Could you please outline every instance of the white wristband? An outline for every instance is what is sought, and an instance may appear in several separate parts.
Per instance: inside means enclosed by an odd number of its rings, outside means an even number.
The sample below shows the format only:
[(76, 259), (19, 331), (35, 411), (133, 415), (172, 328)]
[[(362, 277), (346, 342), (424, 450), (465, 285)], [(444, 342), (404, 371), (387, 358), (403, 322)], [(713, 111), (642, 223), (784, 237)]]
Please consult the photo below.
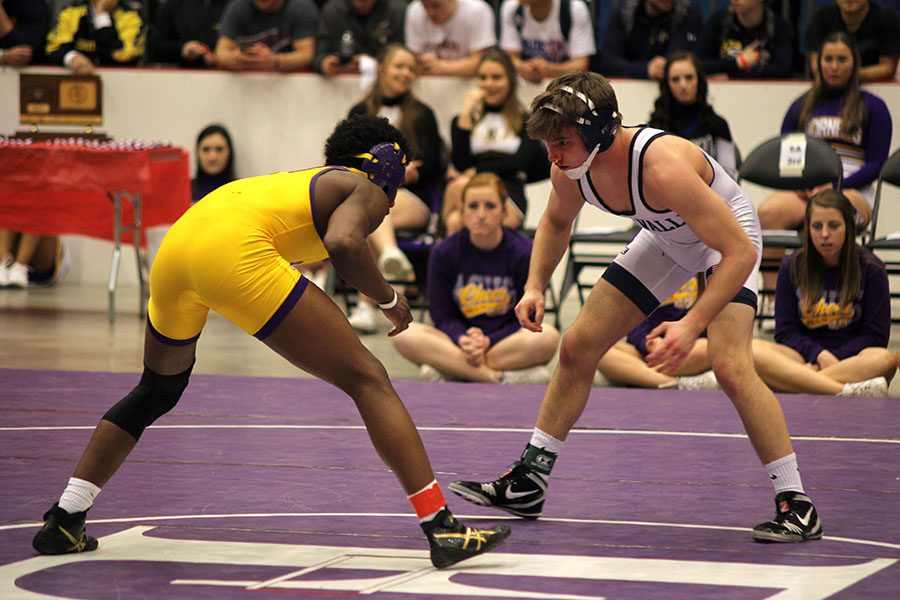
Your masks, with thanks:
[(379, 308), (383, 310), (389, 310), (393, 308), (397, 305), (399, 298), (397, 291), (393, 290), (394, 294), (392, 299), (386, 303), (378, 303)]

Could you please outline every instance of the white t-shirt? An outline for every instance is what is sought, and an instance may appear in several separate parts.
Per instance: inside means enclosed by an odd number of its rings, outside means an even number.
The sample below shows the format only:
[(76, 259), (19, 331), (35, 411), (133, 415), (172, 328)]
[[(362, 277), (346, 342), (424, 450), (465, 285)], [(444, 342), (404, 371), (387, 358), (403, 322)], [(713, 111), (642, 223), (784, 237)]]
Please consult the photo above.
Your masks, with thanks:
[(597, 51), (588, 6), (581, 0), (570, 0), (571, 24), (568, 43), (562, 31), (559, 18), (560, 0), (552, 0), (552, 7), (548, 16), (543, 22), (534, 19), (528, 6), (523, 7), (523, 22), (520, 34), (515, 25), (515, 13), (519, 5), (518, 0), (504, 0), (500, 8), (501, 22), (501, 38), (500, 47), (506, 51), (519, 52), (522, 58), (540, 57), (554, 63), (560, 63), (571, 59), (594, 55)]
[(476, 52), (492, 47), (496, 44), (494, 14), (489, 4), (483, 0), (458, 0), (457, 9), (454, 15), (443, 24), (437, 25), (430, 21), (420, 0), (415, 0), (407, 7), (405, 23), (405, 36), (406, 44), (414, 53), (433, 52), (441, 59), (460, 59), (465, 58)]
[(522, 141), (517, 132), (511, 130), (504, 116), (498, 112), (488, 112), (483, 117), (473, 128), (470, 135), (470, 143), (471, 153), (476, 156), (491, 152), (506, 155), (514, 155), (520, 148)]

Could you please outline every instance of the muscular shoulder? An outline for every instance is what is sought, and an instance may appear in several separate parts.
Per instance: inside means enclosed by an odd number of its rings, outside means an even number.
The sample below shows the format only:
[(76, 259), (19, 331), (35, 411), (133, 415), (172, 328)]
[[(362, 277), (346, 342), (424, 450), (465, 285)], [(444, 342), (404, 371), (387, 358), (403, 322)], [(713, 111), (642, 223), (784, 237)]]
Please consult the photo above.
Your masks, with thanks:
[(679, 195), (671, 193), (699, 177), (705, 181), (713, 174), (706, 172), (711, 168), (700, 149), (691, 142), (674, 135), (666, 135), (652, 141), (644, 151), (640, 170), (642, 186), (657, 209), (670, 208), (668, 200)]
[(642, 155), (641, 169), (645, 177), (649, 175), (654, 178), (664, 178), (683, 171), (691, 165), (695, 166), (702, 155), (696, 145), (685, 139), (675, 135), (662, 135), (647, 145)]

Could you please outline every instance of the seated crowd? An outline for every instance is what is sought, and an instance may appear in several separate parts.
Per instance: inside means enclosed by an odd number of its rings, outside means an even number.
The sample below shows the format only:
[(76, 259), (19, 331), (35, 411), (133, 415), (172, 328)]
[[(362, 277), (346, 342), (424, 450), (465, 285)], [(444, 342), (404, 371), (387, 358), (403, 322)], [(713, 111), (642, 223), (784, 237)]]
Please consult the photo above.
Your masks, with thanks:
[[(775, 341), (755, 340), (753, 350), (759, 373), (776, 390), (825, 394), (885, 394), (900, 357), (888, 352), (890, 297), (884, 265), (856, 241), (856, 230), (870, 221), (874, 182), (890, 151), (891, 115), (883, 100), (859, 87), (865, 82), (894, 78), (900, 53), (900, 21), (895, 11), (872, 0), (839, 0), (813, 13), (800, 45), (796, 27), (762, 0), (731, 0), (706, 18), (693, 0), (616, 0), (605, 25), (594, 28), (585, 0), (503, 0), (496, 9), (484, 0), (160, 0), (140, 4), (122, 0), (70, 0), (57, 10), (44, 0), (0, 1), (0, 65), (58, 64), (78, 74), (91, 74), (97, 66), (169, 65), (190, 68), (364, 75), (372, 84), (349, 114), (381, 115), (406, 135), (413, 153), (392, 213), (368, 239), (375, 259), (389, 280), (409, 283), (426, 297), (433, 326), (417, 323), (393, 342), (401, 355), (420, 366), (423, 378), (491, 382), (547, 381), (547, 365), (555, 354), (560, 332), (548, 326), (539, 334), (520, 329), (512, 311), (525, 280), (532, 243), (521, 229), (528, 210), (524, 185), (550, 177), (545, 146), (524, 133), (527, 110), (518, 97), (518, 78), (537, 84), (567, 72), (593, 69), (605, 75), (657, 80), (660, 92), (647, 123), (693, 141), (736, 177), (740, 160), (726, 117), (714, 111), (707, 93), (709, 78), (786, 78), (811, 74), (813, 86), (787, 109), (781, 132), (803, 131), (832, 143), (844, 163), (844, 192), (827, 188), (776, 193), (760, 204), (760, 220), (765, 229), (802, 228), (803, 247), (788, 257), (769, 255), (768, 261), (784, 261), (777, 279), (764, 287), (775, 290)], [(702, 281), (694, 280), (602, 359), (597, 370), (611, 382), (645, 387), (716, 388), (703, 338), (678, 374), (664, 376), (646, 364), (647, 333), (661, 320), (679, 319), (702, 290)], [(35, 283), (53, 283), (63, 271), (64, 249), (58, 238), (42, 238), (22, 232), (0, 231), (0, 287), (23, 288)], [(193, 201), (235, 178), (233, 142), (224, 126), (203, 128), (197, 139)], [(449, 145), (442, 138), (435, 113), (412, 89), (421, 74), (460, 76), (476, 80), (451, 124)], [(426, 266), (427, 281), (415, 281), (415, 268), (397, 244), (401, 232), (426, 233), (437, 240)], [(361, 296), (349, 320), (360, 333), (374, 333), (380, 316), (374, 300)], [(328, 291), (328, 265), (304, 266), (306, 276)]]
[(90, 73), (95, 66), (156, 64), (239, 70), (297, 71), (315, 70), (325, 75), (366, 72), (388, 44), (405, 44), (417, 56), (417, 69), (423, 74), (474, 76), (481, 56), (495, 46), (509, 53), (520, 76), (535, 84), (569, 71), (593, 69), (607, 76), (662, 80), (666, 58), (678, 50), (696, 53), (709, 77), (780, 79), (817, 73), (820, 42), (833, 31), (846, 31), (861, 49), (860, 81), (895, 79), (900, 51), (900, 22), (894, 5), (873, 0), (835, 0), (834, 4), (820, 4), (805, 23), (791, 22), (763, 0), (720, 0), (707, 19), (697, 0), (604, 0), (592, 8), (585, 0), (505, 0), (496, 4), (482, 0), (153, 0), (4, 0), (0, 7), (0, 65), (23, 66), (29, 64), (59, 64), (79, 73)]

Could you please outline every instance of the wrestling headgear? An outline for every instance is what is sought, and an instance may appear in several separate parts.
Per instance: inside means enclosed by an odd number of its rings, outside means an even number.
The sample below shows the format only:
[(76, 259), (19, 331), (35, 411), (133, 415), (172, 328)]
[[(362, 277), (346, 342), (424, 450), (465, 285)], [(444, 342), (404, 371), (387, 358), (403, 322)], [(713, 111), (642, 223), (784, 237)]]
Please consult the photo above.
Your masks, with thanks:
[[(587, 110), (577, 118), (575, 127), (586, 148), (592, 150), (584, 163), (578, 167), (566, 170), (565, 175), (573, 180), (581, 178), (587, 171), (596, 155), (608, 149), (614, 140), (619, 125), (620, 117), (617, 111), (610, 106), (604, 105), (598, 106), (587, 96), (569, 86), (562, 86), (557, 88), (564, 92), (574, 95), (587, 105)], [(540, 108), (564, 114), (560, 108), (552, 104), (543, 104)]]
[(397, 190), (403, 184), (407, 158), (398, 143), (383, 142), (372, 147), (369, 152), (358, 154), (355, 158), (363, 158), (361, 170), (367, 175), (368, 179), (380, 187), (389, 198), (393, 198)]

